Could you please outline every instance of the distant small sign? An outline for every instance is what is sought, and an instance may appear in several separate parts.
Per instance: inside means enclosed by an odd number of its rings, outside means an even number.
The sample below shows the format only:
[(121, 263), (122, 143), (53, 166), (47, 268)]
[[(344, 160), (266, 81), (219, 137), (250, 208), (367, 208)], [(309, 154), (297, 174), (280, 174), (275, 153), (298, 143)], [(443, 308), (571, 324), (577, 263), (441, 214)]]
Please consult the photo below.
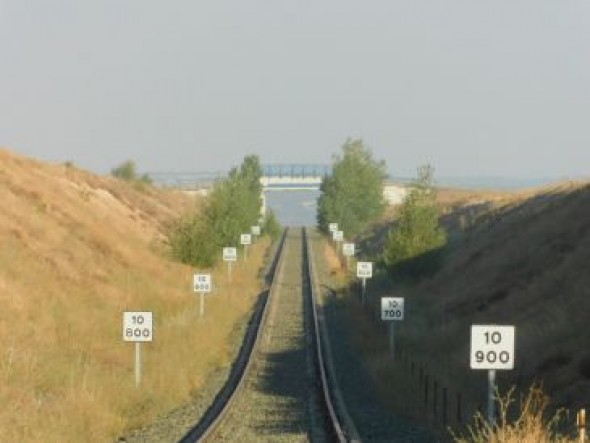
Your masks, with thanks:
[(193, 288), (194, 292), (201, 293), (207, 293), (211, 292), (212, 288), (211, 279), (211, 274), (194, 274), (193, 279)]
[(357, 262), (357, 277), (360, 278), (372, 278), (373, 274), (373, 263), (371, 262)]
[(243, 245), (250, 245), (252, 240), (251, 238), (251, 234), (241, 234), (240, 239), (240, 244)]
[(223, 250), (223, 260), (226, 261), (237, 261), (237, 248), (233, 247), (224, 247)]
[(329, 231), (332, 232), (337, 231), (338, 229), (338, 223), (329, 223)]
[(344, 237), (343, 236), (343, 231), (333, 231), (333, 240), (338, 242), (343, 241)]
[(343, 243), (343, 255), (349, 257), (354, 256), (355, 252), (355, 244), (353, 243)]
[(153, 341), (153, 312), (134, 312), (128, 311), (123, 313), (123, 340), (133, 342), (149, 342)]
[(252, 235), (259, 236), (260, 236), (261, 232), (261, 230), (260, 226), (253, 226), (252, 225), (251, 230)]

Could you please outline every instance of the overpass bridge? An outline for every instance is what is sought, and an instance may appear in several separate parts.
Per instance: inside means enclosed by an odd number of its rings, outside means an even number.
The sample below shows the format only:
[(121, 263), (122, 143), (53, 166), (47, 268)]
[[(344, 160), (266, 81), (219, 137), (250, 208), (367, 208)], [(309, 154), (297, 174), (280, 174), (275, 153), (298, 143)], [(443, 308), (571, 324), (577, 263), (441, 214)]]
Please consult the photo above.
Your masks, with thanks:
[(318, 190), (323, 179), (331, 173), (331, 166), (322, 164), (267, 164), (262, 167), (263, 171), (263, 175), (260, 180), (264, 191), (310, 190)]
[[(285, 164), (265, 164), (261, 166), (263, 174), (260, 180), (264, 191), (309, 190), (318, 190), (323, 178), (331, 173), (331, 166), (322, 164)], [(213, 186), (216, 181), (227, 177), (227, 172), (218, 171), (212, 172), (199, 171), (189, 172), (159, 172), (147, 172), (148, 176), (159, 186), (178, 188), (190, 192), (205, 191)]]
[[(263, 187), (262, 198), (265, 202), (265, 192), (282, 191), (308, 191), (319, 190), (322, 180), (331, 174), (332, 170), (331, 166), (324, 164), (300, 164), (283, 163), (279, 164), (265, 164), (261, 166), (263, 174), (260, 180)], [(148, 174), (157, 185), (178, 188), (188, 193), (206, 195), (216, 181), (227, 177), (227, 172), (218, 171), (212, 172), (149, 172)], [(391, 204), (400, 204), (407, 193), (407, 186), (396, 179), (396, 183), (390, 182), (384, 185), (384, 197)]]

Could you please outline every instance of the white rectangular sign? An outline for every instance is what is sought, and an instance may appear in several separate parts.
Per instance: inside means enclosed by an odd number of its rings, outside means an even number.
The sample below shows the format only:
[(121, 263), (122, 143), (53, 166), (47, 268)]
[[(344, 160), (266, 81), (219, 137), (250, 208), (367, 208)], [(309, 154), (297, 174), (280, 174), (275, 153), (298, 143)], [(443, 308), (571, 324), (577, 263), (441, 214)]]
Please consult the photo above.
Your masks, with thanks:
[(223, 250), (223, 260), (226, 261), (237, 261), (237, 248), (233, 247), (224, 247)]
[(194, 274), (193, 279), (193, 288), (194, 292), (201, 293), (206, 293), (211, 292), (212, 288), (211, 279), (211, 274)]
[(371, 262), (357, 262), (357, 277), (360, 278), (372, 278), (373, 270), (373, 263)]
[(383, 321), (402, 320), (404, 319), (404, 297), (382, 297), (381, 300), (381, 318)]
[(343, 231), (333, 231), (333, 240), (338, 242), (343, 241), (344, 237), (343, 236)]
[(240, 239), (241, 246), (242, 245), (250, 245), (251, 243), (251, 234), (241, 234)]
[(514, 368), (514, 352), (515, 330), (515, 326), (483, 325), (471, 325), (471, 342), (470, 365), (471, 369), (487, 369), (508, 370)]
[(149, 342), (153, 341), (153, 312), (133, 312), (127, 311), (123, 313), (123, 340), (133, 342)]
[(261, 232), (261, 230), (260, 226), (253, 226), (252, 225), (251, 230), (252, 235), (259, 236), (260, 236)]
[(343, 243), (343, 255), (346, 256), (354, 256), (355, 252), (355, 244), (353, 243)]
[(338, 223), (329, 223), (329, 231), (332, 232), (337, 231), (338, 229)]

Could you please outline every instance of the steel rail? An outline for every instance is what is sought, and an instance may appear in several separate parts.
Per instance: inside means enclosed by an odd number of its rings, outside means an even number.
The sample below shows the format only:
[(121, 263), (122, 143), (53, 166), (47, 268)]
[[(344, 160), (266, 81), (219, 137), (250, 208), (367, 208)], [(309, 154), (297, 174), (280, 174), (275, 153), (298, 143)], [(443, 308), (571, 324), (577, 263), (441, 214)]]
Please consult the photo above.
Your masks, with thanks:
[[(307, 230), (302, 228), (303, 244), (304, 273), (309, 291), (313, 332), (311, 331), (313, 345), (315, 372), (321, 383), (320, 396), (326, 420), (327, 433), (340, 442), (361, 442), (358, 432), (346, 409), (337, 381), (332, 360), (330, 343), (323, 317), (322, 307), (318, 303), (318, 292), (319, 285), (311, 243)], [(263, 334), (269, 321), (269, 307), (274, 294), (280, 290), (279, 283), (285, 260), (284, 248), (287, 236), (287, 230), (285, 230), (274, 261), (274, 265), (268, 275), (272, 275), (267, 296), (260, 301), (253, 318), (232, 375), (201, 421), (182, 438), (179, 443), (204, 442), (211, 438), (229, 413), (233, 404), (245, 385), (249, 373), (258, 353)]]
[(313, 252), (307, 228), (304, 233), (308, 271), (309, 285), (311, 296), (316, 353), (316, 361), (321, 383), (324, 403), (329, 415), (332, 434), (342, 443), (347, 442), (362, 442), (355, 425), (347, 410), (337, 379), (332, 359), (331, 347), (326, 325), (325, 325), (322, 306), (318, 304), (318, 281)]
[(184, 443), (203, 442), (214, 433), (230, 409), (238, 394), (242, 389), (250, 371), (254, 356), (257, 352), (268, 316), (268, 306), (274, 290), (273, 283), (282, 269), (284, 255), (283, 251), (288, 231), (286, 227), (279, 243), (273, 260), (266, 274), (266, 282), (271, 287), (265, 291), (266, 295), (260, 299), (253, 315), (233, 370), (228, 380), (202, 418), (178, 443)]

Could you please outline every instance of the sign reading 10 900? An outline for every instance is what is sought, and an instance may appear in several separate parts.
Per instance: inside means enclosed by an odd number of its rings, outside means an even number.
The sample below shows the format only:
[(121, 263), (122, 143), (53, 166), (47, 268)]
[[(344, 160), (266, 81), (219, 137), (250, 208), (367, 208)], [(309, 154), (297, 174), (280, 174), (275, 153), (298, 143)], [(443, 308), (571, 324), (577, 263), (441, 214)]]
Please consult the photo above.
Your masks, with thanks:
[(485, 325), (471, 325), (471, 343), (470, 366), (472, 369), (503, 370), (514, 369), (514, 352), (515, 330), (515, 326)]
[(151, 342), (153, 339), (153, 312), (124, 312), (123, 319), (123, 341), (142, 342)]

